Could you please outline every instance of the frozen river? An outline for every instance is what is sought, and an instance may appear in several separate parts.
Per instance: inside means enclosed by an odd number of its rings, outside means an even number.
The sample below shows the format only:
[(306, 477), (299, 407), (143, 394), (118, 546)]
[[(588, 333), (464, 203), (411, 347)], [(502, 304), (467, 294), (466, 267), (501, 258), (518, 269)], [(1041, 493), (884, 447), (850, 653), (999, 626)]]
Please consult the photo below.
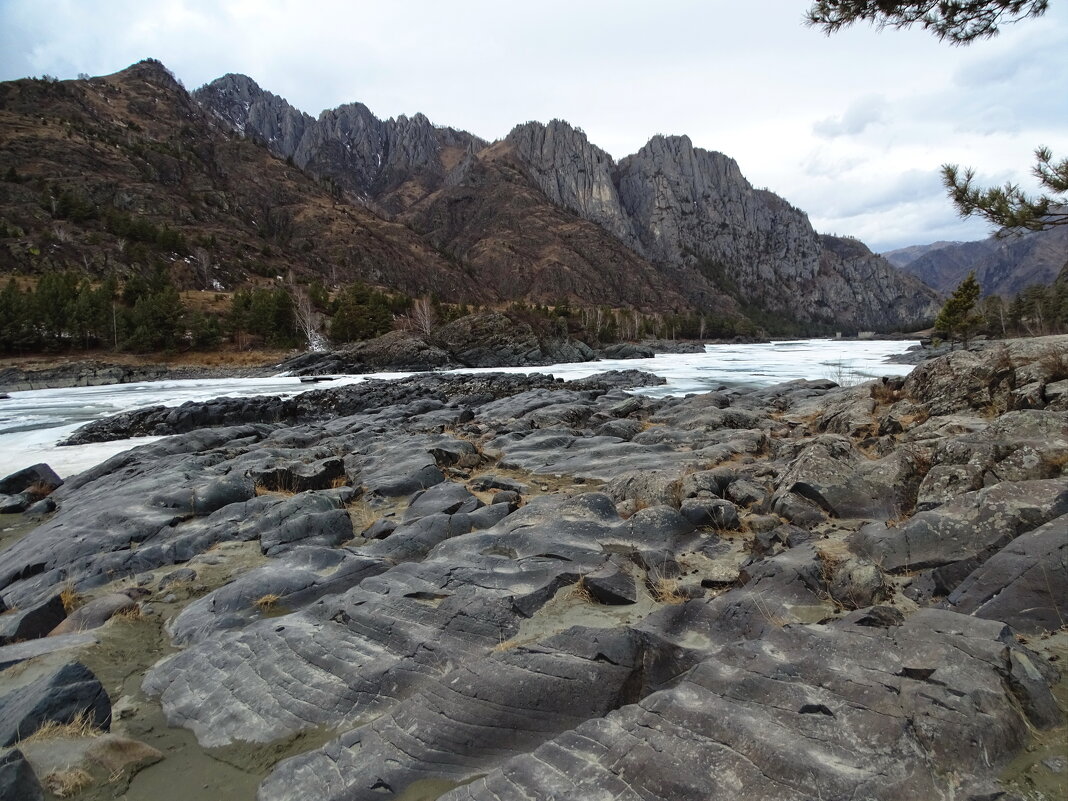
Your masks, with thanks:
[[(408, 373), (380, 373), (373, 376), (342, 376), (328, 382), (304, 384), (294, 377), (167, 381), (14, 392), (9, 399), (0, 400), (0, 477), (37, 462), (47, 462), (63, 477), (79, 472), (149, 438), (61, 448), (55, 444), (86, 422), (120, 412), (156, 405), (174, 405), (220, 397), (264, 395), (292, 396), (303, 391), (354, 384), (370, 377), (387, 378), (403, 377)], [(650, 359), (608, 360), (533, 368), (470, 369), (455, 372), (542, 372), (566, 379), (580, 378), (613, 369), (642, 369), (664, 377), (667, 385), (637, 390), (641, 394), (659, 396), (706, 392), (721, 386), (766, 386), (797, 378), (818, 379), (829, 378), (840, 383), (853, 383), (887, 375), (906, 375), (912, 366), (886, 363), (886, 357), (903, 352), (916, 341), (841, 341), (828, 338), (757, 344), (708, 345), (704, 354), (663, 354)]]

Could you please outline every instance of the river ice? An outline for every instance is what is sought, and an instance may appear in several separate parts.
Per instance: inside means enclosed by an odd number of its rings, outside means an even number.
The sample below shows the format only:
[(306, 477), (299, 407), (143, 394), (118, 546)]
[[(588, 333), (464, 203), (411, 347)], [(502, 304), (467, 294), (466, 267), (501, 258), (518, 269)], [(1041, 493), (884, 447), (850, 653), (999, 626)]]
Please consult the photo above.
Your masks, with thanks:
[[(9, 399), (0, 400), (0, 476), (39, 462), (46, 462), (63, 477), (81, 472), (126, 449), (155, 438), (142, 438), (61, 448), (55, 445), (84, 423), (116, 413), (154, 405), (175, 405), (214, 398), (265, 395), (291, 396), (304, 391), (356, 383), (370, 377), (385, 378), (403, 377), (409, 373), (383, 373), (361, 376), (341, 376), (329, 382), (304, 384), (294, 377), (166, 381), (14, 392)], [(650, 359), (613, 360), (535, 367), (460, 370), (455, 372), (544, 372), (570, 380), (614, 369), (642, 369), (664, 377), (667, 385), (636, 390), (650, 396), (680, 395), (709, 391), (721, 386), (766, 386), (794, 379), (830, 379), (842, 383), (854, 383), (886, 375), (906, 375), (912, 366), (887, 363), (885, 358), (904, 351), (916, 341), (810, 339), (757, 344), (708, 345), (704, 354), (662, 354)]]

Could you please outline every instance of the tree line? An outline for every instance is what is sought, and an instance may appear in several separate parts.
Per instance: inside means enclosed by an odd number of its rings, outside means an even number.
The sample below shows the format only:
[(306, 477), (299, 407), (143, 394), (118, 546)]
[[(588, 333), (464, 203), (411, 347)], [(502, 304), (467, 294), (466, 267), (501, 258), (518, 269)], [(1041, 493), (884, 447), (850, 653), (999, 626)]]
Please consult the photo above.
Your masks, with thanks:
[(978, 334), (999, 338), (1022, 336), (1040, 336), (1068, 332), (1068, 265), (1059, 278), (1048, 286), (1032, 285), (1008, 300), (994, 294), (980, 300), (981, 288), (974, 274), (970, 273), (947, 299), (935, 322), (935, 330), (941, 338), (950, 341), (961, 341), (966, 345), (970, 338)]

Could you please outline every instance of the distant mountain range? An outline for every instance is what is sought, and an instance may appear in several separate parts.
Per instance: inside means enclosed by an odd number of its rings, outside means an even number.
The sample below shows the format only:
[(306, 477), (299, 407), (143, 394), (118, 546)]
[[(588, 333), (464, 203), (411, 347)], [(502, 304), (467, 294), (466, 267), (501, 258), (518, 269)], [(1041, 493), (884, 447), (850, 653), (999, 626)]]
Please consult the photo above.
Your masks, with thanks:
[(882, 254), (888, 261), (942, 293), (950, 292), (973, 270), (985, 296), (995, 294), (1010, 298), (1031, 285), (1050, 285), (1068, 265), (1068, 227), (1060, 226), (1045, 231), (999, 237), (995, 236), (976, 242), (939, 242), (924, 246), (912, 246)]
[[(515, 300), (750, 317), (771, 327), (893, 329), (917, 326), (937, 312), (937, 294), (855, 240), (819, 235), (803, 212), (770, 192), (754, 189), (726, 155), (695, 148), (687, 137), (655, 137), (636, 154), (616, 162), (567, 122), (525, 123), (494, 144), (463, 131), (436, 126), (421, 114), (382, 121), (358, 102), (311, 117), (242, 75), (227, 75), (189, 94), (159, 62), (149, 60), (107, 77), (73, 81), (27, 79), (0, 84), (0, 174), (0, 218), (5, 270), (32, 271), (71, 265), (102, 273), (163, 261), (194, 285), (228, 286), (289, 273), (321, 276), (329, 283), (357, 279), (416, 295), (432, 292), (443, 300), (490, 303)], [(185, 247), (169, 251), (147, 228), (131, 236), (130, 219), (182, 235)]]

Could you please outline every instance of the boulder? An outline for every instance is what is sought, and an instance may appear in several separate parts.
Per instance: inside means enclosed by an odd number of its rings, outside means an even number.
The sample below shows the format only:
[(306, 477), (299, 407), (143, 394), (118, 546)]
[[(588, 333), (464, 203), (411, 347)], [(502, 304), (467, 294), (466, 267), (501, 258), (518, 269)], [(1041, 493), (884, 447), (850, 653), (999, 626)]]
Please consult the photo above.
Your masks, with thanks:
[(0, 697), (0, 745), (8, 746), (30, 736), (48, 722), (67, 724), (82, 716), (92, 721), (94, 726), (107, 730), (111, 720), (111, 704), (108, 695), (93, 673), (81, 663), (70, 662)]
[(625, 605), (635, 603), (637, 598), (635, 580), (616, 565), (610, 564), (604, 568), (587, 574), (583, 577), (583, 584), (593, 598), (600, 603), (612, 605)]
[(23, 754), (18, 748), (0, 752), (0, 801), (44, 801), (44, 791), (35, 773)]
[(14, 495), (22, 493), (28, 490), (32, 490), (32, 494), (39, 498), (48, 494), (63, 484), (63, 480), (46, 464), (39, 463), (10, 474), (0, 480), (0, 495)]
[(34, 639), (44, 637), (63, 621), (67, 614), (61, 596), (55, 595), (48, 600), (25, 609), (14, 610), (0, 616), (0, 645), (6, 645), (17, 641)]
[(111, 593), (92, 600), (75, 610), (50, 631), (49, 636), (63, 635), (93, 629), (102, 625), (115, 615), (130, 611), (136, 608), (139, 601), (150, 594), (149, 590), (139, 587), (132, 587), (121, 592)]
[(1060, 629), (1068, 619), (1068, 535), (1068, 515), (1064, 515), (1014, 539), (964, 579), (946, 600), (947, 606), (957, 612), (1006, 622), (1019, 632), (1030, 634)]

